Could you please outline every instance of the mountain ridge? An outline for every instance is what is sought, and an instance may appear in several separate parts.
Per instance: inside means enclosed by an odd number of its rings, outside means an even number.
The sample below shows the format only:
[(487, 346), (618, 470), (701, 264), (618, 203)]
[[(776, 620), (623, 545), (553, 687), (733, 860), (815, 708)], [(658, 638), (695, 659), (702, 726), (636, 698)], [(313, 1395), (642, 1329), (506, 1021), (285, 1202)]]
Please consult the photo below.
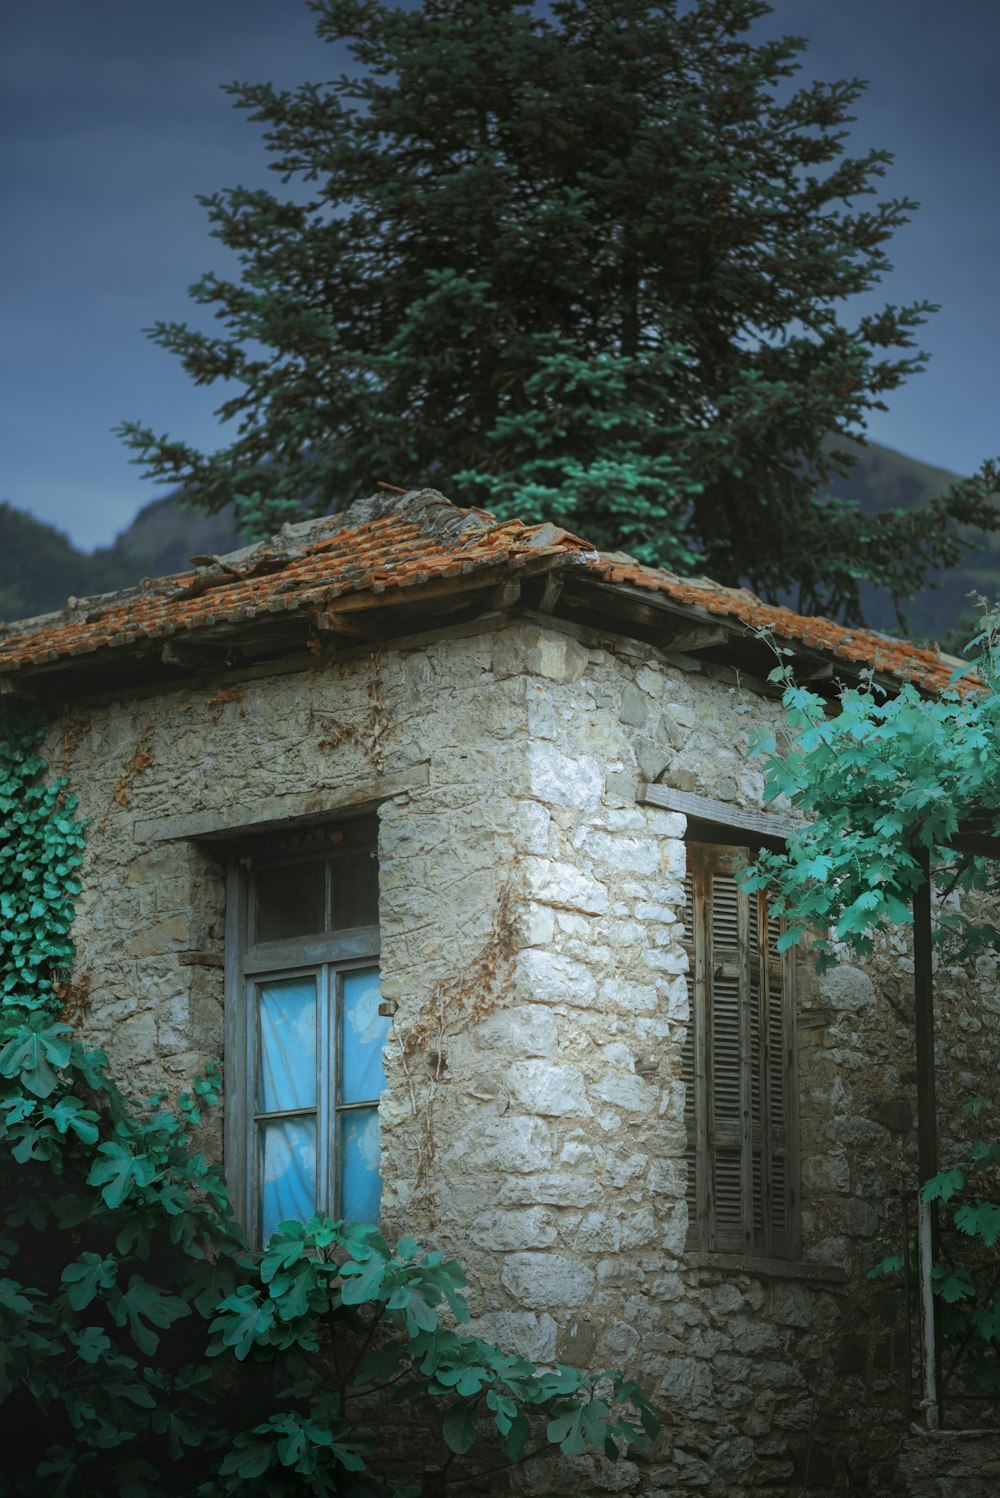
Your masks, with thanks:
[[(111, 545), (87, 553), (76, 547), (64, 533), (6, 501), (0, 503), (0, 620), (18, 619), (64, 607), (68, 596), (84, 597), (125, 587), (147, 577), (186, 570), (193, 554), (220, 554), (243, 545), (232, 506), (213, 516), (185, 503), (182, 494), (174, 493), (145, 503)], [(1000, 536), (978, 536), (978, 550), (967, 553), (962, 563), (904, 605), (912, 639), (936, 639), (954, 651), (958, 642), (960, 617), (970, 615), (969, 592), (995, 596), (1000, 590)], [(867, 514), (884, 508), (910, 509), (924, 504), (947, 488), (959, 476), (873, 443), (858, 447), (858, 461), (848, 476), (834, 485), (839, 498), (858, 503)], [(863, 589), (863, 609), (870, 628), (900, 633), (890, 600), (873, 587)]]

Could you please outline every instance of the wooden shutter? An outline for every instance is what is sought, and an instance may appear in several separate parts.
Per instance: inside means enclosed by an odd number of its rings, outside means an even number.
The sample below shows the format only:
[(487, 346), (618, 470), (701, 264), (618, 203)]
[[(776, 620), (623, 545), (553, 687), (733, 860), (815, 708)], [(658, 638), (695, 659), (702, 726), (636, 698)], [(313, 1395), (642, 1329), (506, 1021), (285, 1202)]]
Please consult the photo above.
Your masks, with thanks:
[(686, 1089), (689, 1245), (718, 1252), (791, 1256), (798, 1250), (795, 1231), (797, 1196), (794, 1101), (794, 1001), (791, 959), (776, 952), (779, 923), (769, 915), (764, 894), (747, 895), (735, 877), (750, 857), (747, 849), (689, 843), (684, 937), (689, 957), (688, 987), (692, 1013), (681, 1060)]

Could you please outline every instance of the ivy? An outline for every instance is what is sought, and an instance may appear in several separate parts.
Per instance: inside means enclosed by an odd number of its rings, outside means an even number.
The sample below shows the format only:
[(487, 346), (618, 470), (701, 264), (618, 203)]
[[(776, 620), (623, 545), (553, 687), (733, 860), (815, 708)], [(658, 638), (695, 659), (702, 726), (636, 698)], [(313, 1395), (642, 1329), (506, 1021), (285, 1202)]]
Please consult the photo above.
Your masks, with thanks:
[(4, 1450), (0, 1498), (216, 1498), (350, 1493), (356, 1498), (419, 1498), (424, 1469), (396, 1488), (376, 1471), (385, 1445), (372, 1423), (389, 1418), (383, 1390), (403, 1399), (429, 1396), (428, 1449), (437, 1467), (433, 1492), (458, 1495), (475, 1473), (555, 1448), (572, 1457), (592, 1445), (612, 1456), (656, 1435), (658, 1418), (642, 1391), (620, 1373), (541, 1368), (457, 1329), (468, 1319), (461, 1266), (405, 1237), (390, 1246), (373, 1227), (328, 1219), (282, 1223), (259, 1254), (248, 1250), (220, 1170), (191, 1148), (191, 1135), (220, 1096), (220, 1069), (211, 1064), (173, 1104), (157, 1093), (139, 1110), (117, 1089), (102, 1052), (84, 1049), (60, 1011), (74, 949), (70, 936), (85, 830), (64, 780), (47, 781), (38, 749), (40, 725), (6, 712), (0, 722), (0, 1257), (0, 1403), (6, 1428), (19, 1434)]

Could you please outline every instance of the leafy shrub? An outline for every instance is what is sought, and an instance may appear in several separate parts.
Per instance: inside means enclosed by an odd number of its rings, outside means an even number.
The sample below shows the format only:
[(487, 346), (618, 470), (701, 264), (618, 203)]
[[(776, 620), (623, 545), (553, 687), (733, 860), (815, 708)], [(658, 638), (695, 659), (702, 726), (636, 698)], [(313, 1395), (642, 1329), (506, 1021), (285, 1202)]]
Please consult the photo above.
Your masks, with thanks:
[[(944, 1352), (945, 1382), (954, 1388), (970, 1382), (982, 1389), (1000, 1396), (1000, 1143), (985, 1138), (982, 1123), (987, 1101), (978, 1097), (965, 1106), (965, 1115), (976, 1122), (975, 1138), (958, 1161), (923, 1184), (920, 1195), (924, 1202), (939, 1202), (939, 1255), (932, 1271), (933, 1292), (940, 1298), (940, 1323)], [(870, 1279), (890, 1274), (902, 1281), (903, 1261), (899, 1255), (886, 1256), (868, 1272)], [(916, 1289), (915, 1282), (905, 1287), (912, 1297)], [(911, 1252), (911, 1267), (916, 1264), (916, 1245)]]
[(248, 1251), (220, 1170), (192, 1148), (191, 1135), (219, 1094), (219, 1068), (212, 1064), (171, 1109), (161, 1094), (137, 1112), (109, 1077), (104, 1053), (84, 1049), (60, 1014), (84, 832), (64, 781), (45, 783), (36, 727), (7, 716), (0, 724), (0, 1073), (0, 1392), (6, 1430), (18, 1433), (5, 1447), (0, 1493), (18, 1498), (224, 1498), (228, 1495), (345, 1494), (414, 1498), (425, 1489), (419, 1480), (393, 1488), (370, 1470), (369, 1461), (384, 1454), (394, 1403), (424, 1396), (432, 1413), (425, 1444), (441, 1453), (429, 1492), (448, 1493), (456, 1460), (462, 1485), (473, 1479), (472, 1464), (506, 1465), (555, 1446), (570, 1458), (595, 1445), (609, 1455), (659, 1429), (655, 1414), (637, 1386), (616, 1372), (586, 1375), (566, 1367), (544, 1370), (445, 1323), (468, 1320), (460, 1266), (404, 1237), (391, 1248), (372, 1227), (326, 1219), (282, 1223), (261, 1254)]

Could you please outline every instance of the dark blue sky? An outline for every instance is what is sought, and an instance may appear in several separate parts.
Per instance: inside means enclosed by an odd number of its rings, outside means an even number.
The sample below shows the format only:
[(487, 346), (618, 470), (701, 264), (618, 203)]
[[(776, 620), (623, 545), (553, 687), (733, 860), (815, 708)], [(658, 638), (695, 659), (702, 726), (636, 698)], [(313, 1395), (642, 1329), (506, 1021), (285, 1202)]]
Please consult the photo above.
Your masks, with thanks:
[[(217, 444), (216, 392), (195, 389), (173, 359), (144, 340), (141, 329), (156, 319), (190, 319), (185, 287), (208, 267), (226, 267), (194, 195), (232, 184), (266, 182), (266, 159), (255, 128), (233, 109), (218, 84), (233, 79), (269, 79), (283, 85), (335, 76), (347, 61), (314, 38), (312, 12), (296, 0), (9, 0), (0, 11), (0, 188), (4, 227), (0, 250), (0, 496), (59, 526), (85, 547), (109, 542), (141, 505), (162, 492), (141, 478), (110, 428), (122, 418), (136, 418), (202, 446)], [(852, 141), (854, 151), (884, 146), (897, 156), (884, 190), (918, 199), (923, 206), (892, 244), (893, 271), (877, 301), (905, 302), (926, 297), (943, 305), (921, 338), (932, 362), (869, 427), (874, 439), (936, 465), (965, 472), (1000, 452), (996, 368), (1000, 337), (1000, 85), (1000, 4), (991, 0), (775, 0), (775, 12), (760, 32), (796, 32), (809, 38), (805, 76), (868, 78)]]

